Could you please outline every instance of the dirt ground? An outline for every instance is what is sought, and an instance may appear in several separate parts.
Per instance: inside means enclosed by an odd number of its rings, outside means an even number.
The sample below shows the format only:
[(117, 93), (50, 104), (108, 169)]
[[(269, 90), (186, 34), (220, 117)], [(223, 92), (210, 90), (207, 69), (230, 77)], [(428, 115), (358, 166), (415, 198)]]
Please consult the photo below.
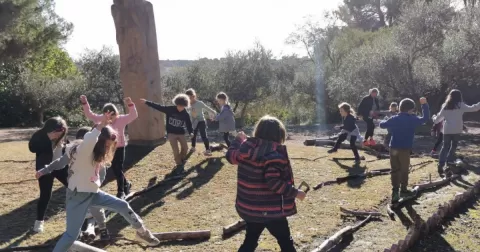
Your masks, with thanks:
[[(155, 232), (198, 230), (211, 230), (213, 236), (207, 241), (162, 243), (158, 248), (146, 248), (133, 241), (135, 233), (121, 217), (115, 216), (106, 224), (116, 239), (106, 243), (93, 243), (98, 247), (112, 251), (236, 251), (243, 239), (244, 231), (225, 240), (221, 238), (222, 227), (240, 220), (234, 208), (236, 188), (236, 168), (226, 162), (221, 153), (216, 153), (210, 159), (196, 153), (190, 157), (186, 167), (188, 175), (185, 179), (168, 183), (132, 201), (131, 206), (142, 217), (149, 228)], [(9, 129), (0, 131), (0, 249), (53, 243), (65, 229), (64, 195), (65, 190), (57, 180), (47, 214), (45, 233), (33, 235), (30, 231), (34, 221), (39, 187), (34, 177), (34, 155), (29, 153), (26, 142), (33, 131), (24, 129)], [(289, 219), (293, 238), (299, 251), (310, 251), (343, 227), (358, 222), (355, 218), (342, 217), (338, 207), (365, 210), (377, 210), (384, 213), (390, 194), (390, 176), (381, 176), (365, 179), (359, 179), (309, 192), (306, 199), (297, 203), (299, 213)], [(382, 251), (406, 236), (412, 217), (417, 215), (424, 219), (428, 218), (440, 204), (453, 198), (457, 192), (464, 191), (480, 178), (479, 157), (477, 145), (480, 141), (474, 134), (478, 134), (478, 128), (470, 128), (470, 133), (462, 138), (459, 152), (467, 157), (471, 166), (468, 174), (457, 182), (432, 192), (426, 193), (417, 200), (417, 204), (403, 210), (404, 218), (393, 221), (386, 217), (369, 223), (331, 251)], [(302, 142), (306, 138), (331, 134), (328, 130), (320, 132), (314, 127), (299, 127), (289, 130), (292, 134), (287, 142), (297, 184), (304, 180), (312, 186), (321, 182), (373, 169), (389, 168), (389, 160), (377, 160), (374, 156), (361, 152), (367, 158), (360, 167), (353, 167), (353, 161), (333, 161), (331, 157), (352, 157), (351, 150), (342, 150), (332, 156), (327, 155), (327, 148), (303, 146)], [(424, 239), (415, 246), (411, 251), (480, 251), (480, 245), (477, 233), (480, 227), (480, 216), (475, 204), (471, 204), (460, 215), (446, 223), (444, 230)], [(162, 181), (174, 166), (173, 157), (168, 144), (152, 149), (127, 147), (126, 176), (133, 184), (133, 190), (137, 191), (152, 183)], [(436, 164), (431, 157), (411, 158), (412, 165), (433, 161), (427, 164), (417, 166), (410, 176), (410, 185), (427, 181), (431, 175), (433, 181), (437, 179)], [(267, 231), (260, 238), (258, 251), (279, 251), (277, 244)], [(434, 140), (425, 136), (416, 139), (416, 152), (428, 151)], [(110, 173), (103, 189), (108, 192), (115, 193), (115, 182)], [(217, 134), (211, 132), (211, 137), (216, 138)], [(202, 150), (202, 142), (197, 149)], [(48, 249), (34, 251), (52, 251)], [(384, 131), (376, 131), (381, 135)], [(319, 158), (314, 161), (306, 160)]]

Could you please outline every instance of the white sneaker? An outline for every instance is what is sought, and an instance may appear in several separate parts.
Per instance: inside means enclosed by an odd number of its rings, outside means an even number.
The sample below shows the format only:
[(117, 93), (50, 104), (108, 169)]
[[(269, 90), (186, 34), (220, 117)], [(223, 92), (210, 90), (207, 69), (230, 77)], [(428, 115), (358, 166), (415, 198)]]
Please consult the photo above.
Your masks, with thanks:
[(149, 246), (157, 246), (160, 242), (149, 230), (145, 229), (146, 230), (137, 230), (136, 235), (136, 239), (147, 244)]
[(42, 221), (36, 220), (33, 228), (33, 231), (37, 233), (42, 233), (44, 230), (44, 221)]
[(212, 154), (211, 150), (207, 150), (202, 153), (206, 156), (212, 156)]

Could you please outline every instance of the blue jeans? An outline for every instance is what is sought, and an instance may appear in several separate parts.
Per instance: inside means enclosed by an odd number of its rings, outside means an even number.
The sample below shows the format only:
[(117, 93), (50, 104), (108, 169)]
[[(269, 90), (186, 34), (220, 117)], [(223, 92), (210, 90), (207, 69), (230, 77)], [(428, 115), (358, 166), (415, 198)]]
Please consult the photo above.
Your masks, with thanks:
[(460, 134), (444, 134), (443, 137), (443, 144), (439, 157), (439, 167), (443, 167), (444, 166), (446, 162), (453, 162), (455, 158), (455, 154), (457, 147), (459, 139)]
[(143, 222), (137, 214), (133, 211), (128, 203), (124, 200), (119, 199), (102, 191), (97, 193), (79, 192), (67, 189), (66, 198), (66, 231), (57, 243), (53, 251), (54, 252), (66, 252), (78, 237), (88, 209), (91, 206), (107, 209), (118, 213), (124, 217), (136, 230), (143, 226)]

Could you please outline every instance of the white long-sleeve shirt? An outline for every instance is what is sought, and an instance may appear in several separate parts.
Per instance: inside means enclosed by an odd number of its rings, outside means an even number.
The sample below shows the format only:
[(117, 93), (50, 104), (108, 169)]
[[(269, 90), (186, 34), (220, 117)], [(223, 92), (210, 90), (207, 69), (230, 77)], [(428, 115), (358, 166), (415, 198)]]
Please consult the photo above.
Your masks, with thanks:
[(443, 107), (436, 117), (432, 118), (434, 121), (434, 125), (444, 120), (443, 130), (443, 134), (461, 134), (463, 130), (463, 114), (467, 112), (475, 112), (480, 110), (480, 103), (475, 104), (471, 106), (466, 105), (463, 102), (459, 104), (459, 108), (451, 110), (447, 109)]
[(93, 150), (98, 140), (100, 134), (99, 130), (95, 129), (85, 134), (83, 142), (75, 146), (67, 146), (66, 153), (71, 160), (71, 164), (69, 169), (68, 182), (68, 188), (72, 191), (76, 189), (79, 192), (88, 192), (97, 193), (101, 184), (100, 177), (96, 172), (98, 164), (93, 162)]

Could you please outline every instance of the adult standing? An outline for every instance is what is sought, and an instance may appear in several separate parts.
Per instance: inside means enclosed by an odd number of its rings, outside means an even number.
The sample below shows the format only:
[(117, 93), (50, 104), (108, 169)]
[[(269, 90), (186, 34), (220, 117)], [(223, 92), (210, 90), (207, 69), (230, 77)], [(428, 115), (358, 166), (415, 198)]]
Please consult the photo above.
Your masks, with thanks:
[(360, 117), (366, 122), (367, 128), (363, 144), (366, 146), (371, 146), (376, 144), (373, 138), (375, 125), (373, 120), (376, 118), (380, 109), (379, 102), (377, 97), (380, 91), (376, 88), (369, 89), (369, 95), (363, 97), (358, 107), (357, 112)]

